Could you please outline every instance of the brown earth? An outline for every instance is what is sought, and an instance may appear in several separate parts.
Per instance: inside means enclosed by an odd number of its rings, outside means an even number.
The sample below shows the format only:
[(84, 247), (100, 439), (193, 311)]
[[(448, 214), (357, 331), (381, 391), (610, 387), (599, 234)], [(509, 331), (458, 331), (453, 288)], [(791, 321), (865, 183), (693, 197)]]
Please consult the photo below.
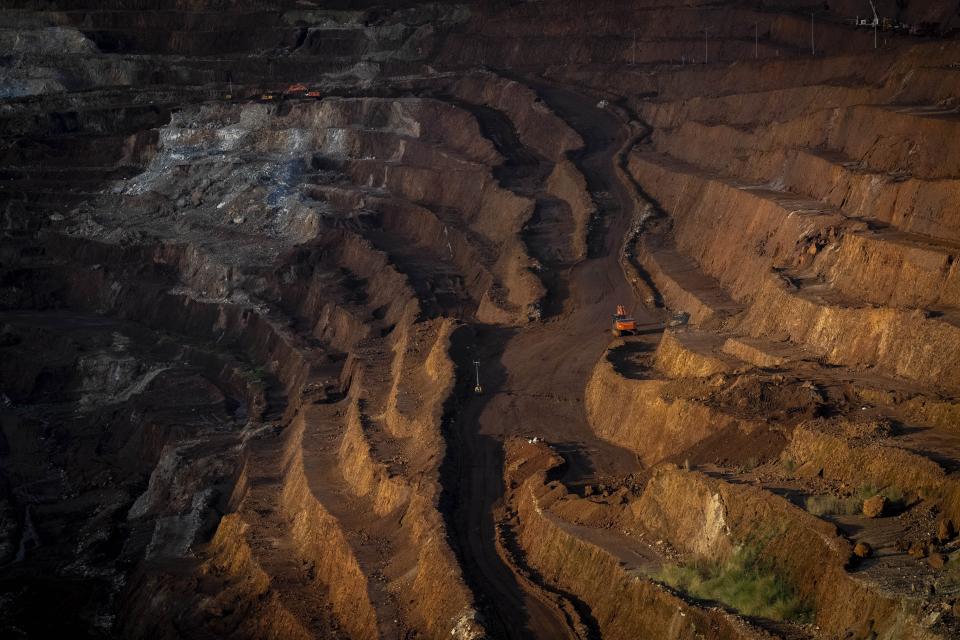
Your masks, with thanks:
[[(877, 2), (878, 14), (914, 29), (856, 29), (857, 3), (628, 2), (624, 0), (438, 3), (366, 1), (222, 0), (10, 1), (0, 8), (0, 531), (0, 627), (3, 637), (300, 638), (947, 638), (960, 636), (960, 479), (960, 226), (954, 203), (960, 191), (957, 13), (947, 2)], [(641, 323), (635, 335), (610, 336), (611, 313), (622, 303)]]

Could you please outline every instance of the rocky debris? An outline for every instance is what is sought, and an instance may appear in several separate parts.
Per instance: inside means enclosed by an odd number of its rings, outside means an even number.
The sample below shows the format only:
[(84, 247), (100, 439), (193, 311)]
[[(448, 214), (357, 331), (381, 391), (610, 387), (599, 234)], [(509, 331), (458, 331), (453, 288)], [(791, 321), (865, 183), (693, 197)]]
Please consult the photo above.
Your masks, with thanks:
[(890, 437), (893, 432), (893, 427), (890, 419), (869, 419), (865, 420), (857, 419), (851, 420), (839, 420), (839, 430), (849, 439), (863, 445)]
[[(72, 581), (64, 596), (72, 602), (72, 589), (93, 594), (106, 631), (113, 623), (115, 599), (123, 586), (128, 565), (149, 556), (189, 558), (191, 545), (207, 536), (219, 512), (217, 506), (236, 471), (236, 441), (241, 423), (228, 413), (227, 404), (242, 404), (225, 396), (213, 381), (215, 372), (229, 376), (228, 356), (207, 351), (211, 379), (185, 362), (192, 353), (188, 338), (160, 335), (143, 327), (90, 314), (33, 312), (8, 315), (7, 328), (21, 339), (3, 348), (8, 365), (1, 374), (22, 401), (2, 410), (0, 436), (0, 562), (14, 561), (20, 571), (42, 563), (51, 578)], [(165, 444), (206, 440), (202, 451), (187, 452), (179, 469), (170, 469), (171, 484), (162, 491), (157, 509), (133, 521), (127, 520)], [(30, 589), (12, 598), (0, 620), (0, 627), (29, 613), (29, 598), (37, 596)], [(80, 625), (81, 605), (73, 602), (65, 609), (65, 624)], [(168, 357), (178, 364), (171, 366), (163, 360)], [(17, 436), (10, 442), (4, 434)]]

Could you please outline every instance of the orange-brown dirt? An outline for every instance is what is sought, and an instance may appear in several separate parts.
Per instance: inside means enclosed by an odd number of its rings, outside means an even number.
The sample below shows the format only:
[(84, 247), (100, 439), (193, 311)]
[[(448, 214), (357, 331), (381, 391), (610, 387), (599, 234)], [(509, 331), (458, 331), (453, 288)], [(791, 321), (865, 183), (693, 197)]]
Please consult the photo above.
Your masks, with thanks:
[[(0, 10), (0, 632), (2, 638), (558, 638), (930, 640), (960, 637), (960, 145), (960, 50), (957, 6), (933, 0), (877, 1), (878, 29), (853, 23), (873, 16), (869, 3), (577, 0), (440, 3), (373, 0), (8, 0)], [(640, 325), (634, 335), (611, 336), (611, 314), (622, 303)]]

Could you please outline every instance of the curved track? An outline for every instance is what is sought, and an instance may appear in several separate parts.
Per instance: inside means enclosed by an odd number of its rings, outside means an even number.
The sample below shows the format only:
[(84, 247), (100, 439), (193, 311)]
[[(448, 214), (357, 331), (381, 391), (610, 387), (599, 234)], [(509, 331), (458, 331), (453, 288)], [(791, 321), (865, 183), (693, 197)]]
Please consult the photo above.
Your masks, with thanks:
[(540, 436), (564, 447), (570, 480), (601, 473), (627, 473), (637, 468), (633, 454), (594, 437), (584, 413), (583, 394), (593, 366), (609, 343), (609, 312), (618, 302), (636, 307), (636, 301), (619, 265), (616, 255), (633, 205), (626, 187), (617, 180), (611, 166), (629, 131), (611, 114), (597, 109), (593, 98), (557, 86), (538, 83), (534, 85), (546, 103), (581, 135), (588, 144), (577, 161), (603, 217), (608, 223), (601, 252), (573, 266), (565, 276), (570, 291), (561, 312), (552, 320), (515, 331), (483, 327), (475, 333), (472, 344), (464, 344), (457, 355), (460, 372), (471, 375), (473, 358), (480, 361), (485, 394), (467, 396), (452, 426), (457, 443), (450, 455), (456, 456), (459, 471), (452, 528), (464, 565), (492, 632), (511, 638), (577, 638), (560, 609), (536, 589), (522, 583), (498, 552), (495, 536), (496, 514), (503, 506), (502, 440), (509, 435)]

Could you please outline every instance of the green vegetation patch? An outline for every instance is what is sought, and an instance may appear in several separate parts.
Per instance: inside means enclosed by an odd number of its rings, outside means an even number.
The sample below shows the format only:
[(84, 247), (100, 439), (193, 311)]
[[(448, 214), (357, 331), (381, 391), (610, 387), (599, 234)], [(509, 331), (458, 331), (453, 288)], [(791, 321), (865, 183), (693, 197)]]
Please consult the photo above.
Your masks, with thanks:
[(736, 550), (725, 563), (700, 563), (686, 566), (666, 565), (655, 578), (697, 599), (717, 601), (747, 616), (757, 616), (779, 621), (806, 622), (812, 620), (812, 609), (809, 603), (799, 598), (791, 585), (771, 567), (761, 559), (756, 547), (741, 547)]
[(863, 485), (852, 495), (848, 497), (840, 497), (828, 494), (808, 496), (805, 501), (805, 509), (814, 516), (835, 515), (859, 515), (862, 511), (863, 501), (878, 494), (884, 496), (891, 507), (898, 510), (904, 506), (906, 501), (904, 493), (895, 487), (878, 488), (870, 485)]
[(268, 379), (269, 375), (264, 367), (260, 366), (251, 367), (243, 371), (243, 374), (249, 382), (258, 383), (256, 382), (263, 383)]

